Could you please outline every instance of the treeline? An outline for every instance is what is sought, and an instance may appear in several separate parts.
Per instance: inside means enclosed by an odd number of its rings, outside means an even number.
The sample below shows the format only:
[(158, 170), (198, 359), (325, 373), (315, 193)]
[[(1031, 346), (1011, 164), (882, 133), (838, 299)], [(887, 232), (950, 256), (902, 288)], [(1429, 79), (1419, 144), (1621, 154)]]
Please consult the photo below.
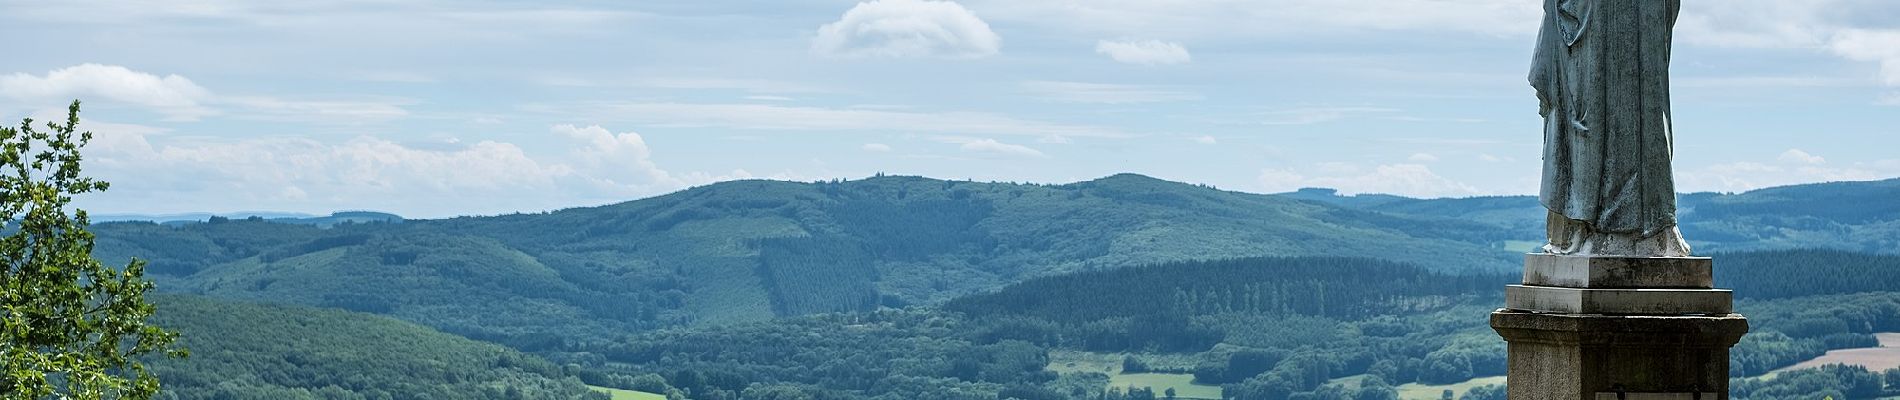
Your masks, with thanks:
[(1768, 400), (1865, 399), (1888, 398), (1900, 395), (1900, 367), (1882, 372), (1871, 371), (1864, 367), (1835, 364), (1813, 369), (1794, 370), (1781, 373), (1774, 378), (1740, 379), (1731, 380), (1730, 386), (1731, 398), (1739, 400)]
[(1900, 202), (1894, 201), (1893, 193), (1900, 188), (1900, 179), (1871, 182), (1836, 182), (1771, 188), (1755, 191), (1742, 195), (1715, 196), (1711, 195), (1689, 196), (1684, 199), (1696, 219), (1729, 219), (1773, 217), (1788, 223), (1826, 224), (1830, 222), (1857, 224), (1900, 219)]
[(667, 383), (695, 400), (775, 399), (780, 398), (865, 399), (951, 398), (996, 399), (999, 392), (1011, 387), (1042, 387), (1058, 378), (1056, 374), (1044, 370), (1049, 361), (1046, 347), (1020, 341), (979, 342), (967, 334), (972, 328), (959, 318), (924, 312), (888, 310), (869, 313), (825, 315), (789, 318), (769, 323), (744, 324), (717, 328), (661, 331), (638, 335), (599, 354), (605, 357), (595, 368), (611, 374), (630, 376), (651, 373), (664, 377)]
[(992, 238), (975, 225), (992, 214), (993, 208), (987, 201), (969, 198), (968, 192), (948, 192), (954, 198), (932, 198), (921, 193), (914, 200), (908, 188), (897, 186), (894, 193), (872, 193), (870, 199), (864, 194), (854, 193), (839, 195), (847, 199), (827, 204), (823, 209), (848, 236), (862, 239), (877, 259), (888, 261), (908, 261), (921, 260), (933, 255), (986, 250), (994, 246)]
[(1447, 275), (1388, 261), (1360, 258), (1305, 257), (1301, 258), (1251, 258), (1213, 261), (1182, 262), (1039, 278), (1019, 283), (993, 293), (960, 298), (947, 303), (943, 308), (976, 316), (1028, 316), (1065, 323), (1080, 323), (1127, 316), (1189, 316), (1234, 313), (1264, 315), (1300, 315), (1352, 319), (1425, 310), (1445, 305), (1449, 299), (1470, 296), (1497, 297), (1509, 277), (1490, 275)]
[(151, 298), (159, 308), (154, 323), (181, 332), (182, 344), (192, 352), (188, 359), (148, 359), (153, 372), (164, 381), (162, 399), (508, 399), (569, 399), (606, 397), (589, 391), (580, 381), (549, 362), (496, 345), (474, 341), (384, 317), (333, 310), (247, 303), (190, 296), (158, 295)]
[(870, 254), (855, 240), (827, 237), (764, 238), (756, 242), (759, 252), (757, 273), (772, 299), (772, 306), (776, 315), (789, 316), (822, 313), (869, 311), (878, 306), (879, 294), (875, 286), (878, 276)]
[(1731, 352), (1731, 377), (1755, 376), (1819, 356), (1829, 350), (1879, 346), (1872, 334), (1883, 332), (1900, 332), (1900, 292), (1872, 292), (1866, 293), (1815, 296), (1769, 301), (1750, 300), (1737, 303), (1739, 311), (1751, 319), (1751, 331)]
[(1873, 254), (1836, 250), (1812, 249), (1731, 253), (1714, 255), (1716, 285), (1733, 289), (1737, 298), (1774, 299), (1821, 295), (1900, 290), (1900, 255)]
[(147, 260), (149, 273), (179, 276), (190, 275), (210, 266), (255, 256), (290, 245), (305, 243), (322, 235), (348, 230), (328, 231), (314, 226), (270, 222), (261, 218), (239, 219), (216, 218), (206, 223), (195, 223), (173, 226), (147, 222), (115, 222), (96, 224), (91, 229), (97, 237), (94, 256), (111, 265), (122, 265), (133, 256)]

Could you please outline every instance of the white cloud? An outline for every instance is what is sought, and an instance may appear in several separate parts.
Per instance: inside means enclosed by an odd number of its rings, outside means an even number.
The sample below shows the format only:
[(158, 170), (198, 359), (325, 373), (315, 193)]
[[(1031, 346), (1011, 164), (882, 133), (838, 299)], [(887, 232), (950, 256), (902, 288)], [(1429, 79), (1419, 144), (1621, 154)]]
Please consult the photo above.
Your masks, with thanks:
[(16, 6), (9, 2), (8, 16), (33, 21), (49, 21), (72, 25), (95, 24), (100, 26), (139, 27), (135, 32), (165, 32), (158, 28), (179, 27), (225, 36), (235, 32), (256, 32), (272, 36), (304, 36), (324, 39), (299, 41), (299, 49), (333, 46), (346, 54), (361, 54), (366, 50), (456, 47), (448, 44), (466, 43), (492, 46), (502, 42), (517, 42), (538, 37), (588, 34), (643, 17), (646, 13), (530, 3), (479, 1), (350, 1), (326, 2), (219, 0), (161, 1), (145, 0), (75, 0)]
[(1101, 37), (1122, 37), (1166, 32), (1175, 37), (1254, 40), (1266, 37), (1284, 37), (1302, 35), (1330, 35), (1345, 32), (1372, 31), (1449, 31), (1496, 35), (1530, 36), (1535, 34), (1542, 10), (1538, 2), (1519, 0), (1466, 0), (1462, 1), (1426, 0), (1343, 1), (1337, 0), (1204, 0), (1182, 1), (1122, 0), (966, 0), (992, 18), (1054, 27)]
[(575, 157), (585, 169), (583, 177), (605, 189), (625, 193), (651, 193), (661, 189), (683, 187), (685, 183), (657, 166), (651, 159), (651, 151), (641, 135), (631, 132), (615, 134), (597, 125), (582, 127), (566, 124), (553, 126), (550, 130), (555, 134), (577, 140), (588, 145), (575, 150)]
[(333, 121), (352, 123), (386, 120), (408, 116), (409, 112), (402, 106), (411, 102), (405, 100), (389, 99), (355, 100), (291, 100), (254, 96), (229, 96), (219, 99), (217, 103), (234, 105), (242, 109), (244, 113), (232, 116), (244, 118), (284, 121), (304, 121), (308, 122)]
[(1397, 112), (1397, 109), (1374, 107), (1303, 107), (1266, 112), (1264, 120), (1258, 122), (1268, 125), (1307, 125), (1338, 121), (1359, 115), (1389, 113)]
[(838, 131), (843, 130), (928, 132), (951, 134), (997, 134), (1045, 137), (1125, 137), (1130, 135), (1112, 128), (1057, 123), (1021, 119), (991, 113), (957, 112), (934, 113), (898, 111), (882, 108), (836, 108), (784, 106), (760, 104), (621, 103), (583, 103), (564, 105), (539, 105), (524, 107), (528, 110), (590, 118), (616, 116), (652, 125), (710, 127), (764, 130), (805, 130)]
[(1822, 157), (1811, 154), (1799, 149), (1790, 149), (1779, 155), (1778, 160), (1785, 163), (1798, 164), (1818, 165), (1826, 163), (1826, 159)]
[(1880, 69), (1879, 78), (1882, 83), (1889, 86), (1900, 86), (1900, 30), (1891, 30), (1847, 29), (1836, 33), (1828, 47), (1836, 55), (1852, 60), (1877, 63)]
[(986, 138), (951, 137), (938, 137), (937, 141), (954, 144), (958, 144), (960, 149), (967, 152), (999, 156), (1046, 158), (1046, 154), (1036, 149), (1025, 146), (1001, 142), (994, 139)]
[(1795, 165), (1779, 165), (1755, 162), (1738, 162), (1719, 164), (1678, 172), (1676, 179), (1679, 191), (1692, 192), (1706, 191), (1725, 192), (1741, 192), (1769, 187), (1820, 182), (1878, 180), (1900, 175), (1900, 166), (1893, 160), (1863, 163), (1847, 166), (1831, 166), (1819, 164)]
[(435, 77), (419, 73), (402, 71), (370, 71), (351, 74), (347, 76), (350, 79), (369, 82), (398, 83), (435, 83), (440, 81)]
[(79, 99), (84, 100), (99, 99), (148, 107), (172, 120), (194, 120), (217, 113), (203, 104), (211, 96), (210, 92), (186, 78), (176, 75), (159, 76), (122, 67), (88, 63), (49, 71), (44, 77), (23, 73), (0, 76), (0, 94), (14, 99), (38, 101)]
[[(820, 93), (833, 92), (837, 89), (801, 82), (766, 79), (700, 77), (656, 77), (624, 78), (617, 75), (607, 78), (587, 78), (562, 75), (532, 77), (531, 82), (544, 85), (570, 87), (619, 88), (623, 87), (695, 90), (731, 90), (752, 93), (786, 94), (795, 93)], [(759, 97), (784, 97), (782, 96), (755, 96)]]
[(1114, 60), (1122, 63), (1148, 65), (1162, 65), (1183, 64), (1191, 62), (1192, 58), (1188, 50), (1183, 46), (1177, 43), (1152, 40), (1134, 41), (1114, 41), (1102, 40), (1097, 43), (1095, 52), (1107, 55)]
[(863, 145), (862, 149), (869, 152), (873, 152), (884, 153), (893, 151), (892, 147), (888, 145), (879, 143), (869, 143)]
[(1422, 163), (1427, 163), (1436, 162), (1440, 160), (1437, 156), (1426, 153), (1416, 153), (1408, 157), (1408, 161)]
[(1004, 143), (991, 139), (983, 139), (965, 143), (960, 146), (963, 150), (968, 151), (1010, 155), (1033, 157), (1046, 157), (1046, 155), (1040, 151), (1024, 146)]
[(1200, 144), (1211, 145), (1218, 144), (1217, 138), (1208, 135), (1205, 135), (1194, 138), (1195, 142)]
[(1821, 11), (1827, 8), (1838, 6), (1839, 1), (1827, 0), (1788, 1), (1784, 0), (1723, 0), (1723, 5), (1710, 7), (1684, 7), (1678, 21), (1676, 38), (1683, 43), (1707, 46), (1745, 48), (1786, 48), (1813, 47), (1823, 44), (1826, 38), (1823, 26), (1826, 18)]
[(1203, 96), (1194, 93), (1162, 87), (1135, 85), (1112, 84), (1054, 81), (1027, 81), (1022, 83), (1022, 87), (1031, 94), (1041, 98), (1060, 102), (1110, 104), (1130, 104), (1202, 100)]
[(1321, 187), (1337, 189), (1346, 195), (1367, 193), (1388, 194), (1425, 198), (1467, 196), (1482, 194), (1476, 187), (1438, 175), (1427, 166), (1416, 164), (1400, 164), (1380, 165), (1369, 170), (1362, 169), (1348, 164), (1330, 163), (1316, 168), (1321, 175), (1310, 175), (1289, 169), (1263, 169), (1255, 181), (1268, 192), (1286, 192), (1308, 187)]
[[(752, 176), (740, 170), (726, 176), (700, 173), (674, 174), (658, 166), (652, 158), (653, 149), (635, 132), (615, 133), (599, 126), (554, 125), (548, 131), (554, 137), (549, 152), (533, 154), (512, 143), (488, 140), (463, 145), (452, 141), (418, 145), (365, 136), (334, 143), (291, 137), (259, 137), (228, 139), (159, 136), (161, 129), (86, 121), (83, 125), (97, 134), (88, 154), (88, 170), (115, 184), (113, 190), (90, 201), (104, 201), (126, 211), (177, 211), (160, 209), (185, 205), (204, 210), (238, 210), (261, 206), (312, 210), (354, 208), (370, 208), (434, 218), (445, 212), (494, 213), (544, 209), (633, 199), (715, 181)], [(444, 204), (456, 204), (458, 209), (443, 209)]]
[(1001, 39), (986, 22), (956, 2), (924, 0), (874, 0), (858, 4), (844, 13), (840, 20), (820, 26), (811, 48), (813, 53), (828, 56), (905, 58), (910, 57), (978, 58), (997, 54), (1001, 45)]
[(1798, 149), (1790, 149), (1778, 155), (1773, 163), (1747, 161), (1723, 163), (1696, 168), (1679, 169), (1677, 175), (1678, 190), (1687, 191), (1740, 192), (1769, 187), (1818, 182), (1879, 180), (1900, 176), (1900, 159), (1892, 159), (1836, 165), (1823, 157)]
[(1900, 14), (1900, 2), (1880, 0), (1724, 0), (1720, 6), (1700, 7), (1685, 7), (1678, 28), (1678, 38), (1685, 43), (1716, 47), (1820, 50), (1848, 60), (1873, 63), (1877, 69), (1875, 80), (1883, 85), (1900, 87), (1900, 30), (1893, 29), (1891, 22), (1869, 16)]
[(408, 111), (401, 106), (411, 102), (399, 99), (360, 99), (326, 100), (290, 99), (262, 96), (240, 96), (217, 94), (182, 76), (173, 74), (161, 76), (120, 66), (88, 63), (49, 71), (44, 77), (23, 73), (0, 76), (0, 96), (42, 103), (78, 99), (88, 102), (122, 103), (146, 108), (172, 121), (195, 121), (207, 116), (222, 115), (238, 118), (283, 121), (339, 121), (349, 123), (384, 120), (408, 116)]

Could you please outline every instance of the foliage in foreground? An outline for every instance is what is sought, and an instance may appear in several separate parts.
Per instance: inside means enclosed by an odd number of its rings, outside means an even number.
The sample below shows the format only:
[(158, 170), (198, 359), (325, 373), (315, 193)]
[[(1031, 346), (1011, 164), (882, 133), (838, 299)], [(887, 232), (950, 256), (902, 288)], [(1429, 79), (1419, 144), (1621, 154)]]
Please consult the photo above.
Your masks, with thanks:
[(66, 121), (45, 124), (45, 131), (35, 128), (31, 119), (23, 120), (18, 128), (0, 126), (0, 209), (0, 219), (8, 235), (0, 239), (0, 369), (0, 398), (30, 400), (46, 398), (111, 399), (149, 399), (158, 392), (159, 382), (137, 358), (144, 354), (185, 355), (172, 348), (177, 334), (146, 322), (155, 309), (143, 297), (154, 285), (143, 278), (143, 263), (135, 260), (122, 268), (110, 268), (91, 256), (95, 240), (85, 210), (69, 210), (73, 196), (105, 190), (108, 183), (81, 176), (80, 149), (91, 139), (91, 132), (78, 132), (80, 103), (71, 103)]

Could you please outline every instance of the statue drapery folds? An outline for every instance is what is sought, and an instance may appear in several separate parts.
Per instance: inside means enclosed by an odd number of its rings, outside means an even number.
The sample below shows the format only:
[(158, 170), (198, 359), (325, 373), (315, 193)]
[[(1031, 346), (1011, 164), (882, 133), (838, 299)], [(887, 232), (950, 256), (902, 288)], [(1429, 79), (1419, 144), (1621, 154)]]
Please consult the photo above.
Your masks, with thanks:
[(1541, 201), (1550, 211), (1550, 253), (1655, 256), (1687, 256), (1689, 251), (1676, 226), (1676, 206), (1671, 164), (1673, 149), (1668, 72), (1673, 28), (1680, 8), (1680, 0), (1544, 0), (1546, 15), (1539, 37), (1530, 76), (1545, 122), (1544, 166)]

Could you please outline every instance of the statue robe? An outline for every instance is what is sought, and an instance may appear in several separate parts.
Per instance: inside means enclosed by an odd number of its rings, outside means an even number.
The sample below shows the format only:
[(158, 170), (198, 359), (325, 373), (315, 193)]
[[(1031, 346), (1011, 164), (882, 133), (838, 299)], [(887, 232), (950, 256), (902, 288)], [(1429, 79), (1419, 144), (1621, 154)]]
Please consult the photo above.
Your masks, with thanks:
[[(1544, 0), (1546, 13), (1537, 43), (1530, 80), (1537, 92), (1545, 122), (1544, 166), (1541, 201), (1551, 212), (1552, 248), (1576, 247), (1564, 241), (1607, 237), (1623, 241), (1658, 240), (1682, 244), (1676, 229), (1676, 205), (1671, 166), (1673, 147), (1668, 76), (1673, 28), (1680, 8), (1680, 0)], [(1648, 249), (1649, 255), (1687, 255), (1686, 244), (1678, 251)], [(1628, 243), (1610, 246), (1620, 252), (1631, 252)]]

